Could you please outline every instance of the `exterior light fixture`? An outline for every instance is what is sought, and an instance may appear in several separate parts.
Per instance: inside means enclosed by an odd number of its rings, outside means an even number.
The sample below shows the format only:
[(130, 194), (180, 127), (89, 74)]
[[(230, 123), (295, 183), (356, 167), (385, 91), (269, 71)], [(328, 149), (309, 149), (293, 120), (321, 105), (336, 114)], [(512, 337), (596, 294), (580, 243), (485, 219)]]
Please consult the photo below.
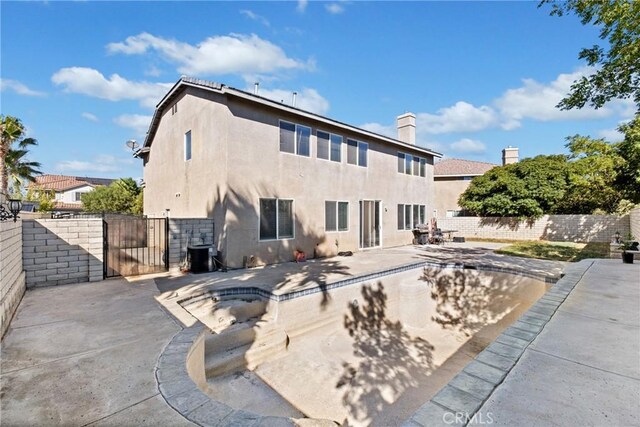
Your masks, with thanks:
[(21, 200), (17, 199), (8, 199), (7, 204), (8, 210), (2, 205), (0, 205), (0, 221), (6, 221), (12, 217), (15, 223), (19, 217), (18, 214), (22, 208), (22, 204)]

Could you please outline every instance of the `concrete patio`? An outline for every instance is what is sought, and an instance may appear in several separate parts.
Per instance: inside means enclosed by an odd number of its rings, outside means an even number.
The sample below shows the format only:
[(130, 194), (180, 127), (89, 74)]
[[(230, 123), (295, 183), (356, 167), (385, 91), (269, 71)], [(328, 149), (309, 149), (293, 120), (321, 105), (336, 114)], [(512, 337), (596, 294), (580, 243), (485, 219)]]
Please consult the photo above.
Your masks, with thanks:
[[(217, 280), (269, 283), (276, 278), (290, 278), (289, 286), (300, 285), (300, 265), (286, 264), (280, 266), (210, 275), (128, 281), (124, 279), (38, 289), (27, 292), (2, 343), (0, 371), (0, 425), (189, 425), (187, 421), (166, 404), (159, 394), (154, 374), (155, 365), (163, 348), (182, 327), (157, 301), (162, 292), (171, 293), (186, 286), (209, 287)], [(618, 260), (597, 260), (590, 266), (574, 289), (537, 338), (479, 411), (485, 414), (492, 413), (493, 423), (499, 425), (638, 425), (640, 409), (640, 264), (624, 265)], [(411, 262), (415, 257), (491, 263), (558, 272), (563, 265), (495, 255), (488, 249), (448, 246), (443, 249), (416, 253), (393, 249), (385, 256), (372, 256), (370, 265), (352, 266), (348, 274), (386, 266), (386, 262)], [(356, 256), (326, 261), (334, 262), (358, 263)], [(302, 277), (314, 277), (313, 263), (307, 263), (308, 270)]]

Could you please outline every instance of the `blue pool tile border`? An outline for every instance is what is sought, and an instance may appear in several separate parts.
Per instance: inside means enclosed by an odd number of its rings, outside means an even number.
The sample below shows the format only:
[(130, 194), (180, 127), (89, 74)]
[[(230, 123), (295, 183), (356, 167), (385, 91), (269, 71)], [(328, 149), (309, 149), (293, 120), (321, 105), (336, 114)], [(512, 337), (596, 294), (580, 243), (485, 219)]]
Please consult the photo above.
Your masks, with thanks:
[(220, 298), (229, 296), (248, 295), (258, 296), (276, 302), (286, 301), (318, 293), (322, 293), (348, 286), (385, 277), (391, 275), (416, 269), (431, 268), (462, 270), (473, 270), (485, 272), (493, 272), (504, 273), (531, 278), (550, 284), (556, 283), (560, 278), (520, 269), (496, 266), (488, 264), (471, 264), (422, 261), (402, 265), (375, 272), (355, 276), (328, 284), (317, 284), (312, 288), (291, 291), (283, 294), (277, 294), (256, 286), (242, 287), (230, 287), (222, 289), (210, 290), (198, 295), (180, 300), (178, 304), (191, 303), (210, 298)]

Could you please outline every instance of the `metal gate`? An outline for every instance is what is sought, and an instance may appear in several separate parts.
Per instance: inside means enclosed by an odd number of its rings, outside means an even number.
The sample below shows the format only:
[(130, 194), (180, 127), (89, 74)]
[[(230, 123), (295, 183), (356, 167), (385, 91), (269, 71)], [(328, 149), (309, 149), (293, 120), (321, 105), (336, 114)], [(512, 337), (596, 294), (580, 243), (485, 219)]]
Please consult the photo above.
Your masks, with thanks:
[(119, 217), (104, 217), (103, 222), (104, 250), (104, 277), (130, 276), (160, 272), (168, 270), (168, 224), (166, 218)]

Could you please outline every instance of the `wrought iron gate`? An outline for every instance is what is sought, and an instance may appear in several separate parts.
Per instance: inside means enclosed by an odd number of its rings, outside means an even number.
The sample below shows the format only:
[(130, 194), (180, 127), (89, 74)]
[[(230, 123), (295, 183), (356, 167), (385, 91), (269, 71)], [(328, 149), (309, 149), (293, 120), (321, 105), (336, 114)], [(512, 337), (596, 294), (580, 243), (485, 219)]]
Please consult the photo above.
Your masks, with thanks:
[(103, 222), (104, 250), (104, 277), (130, 276), (160, 272), (168, 270), (168, 224), (166, 218), (119, 217), (104, 217)]

